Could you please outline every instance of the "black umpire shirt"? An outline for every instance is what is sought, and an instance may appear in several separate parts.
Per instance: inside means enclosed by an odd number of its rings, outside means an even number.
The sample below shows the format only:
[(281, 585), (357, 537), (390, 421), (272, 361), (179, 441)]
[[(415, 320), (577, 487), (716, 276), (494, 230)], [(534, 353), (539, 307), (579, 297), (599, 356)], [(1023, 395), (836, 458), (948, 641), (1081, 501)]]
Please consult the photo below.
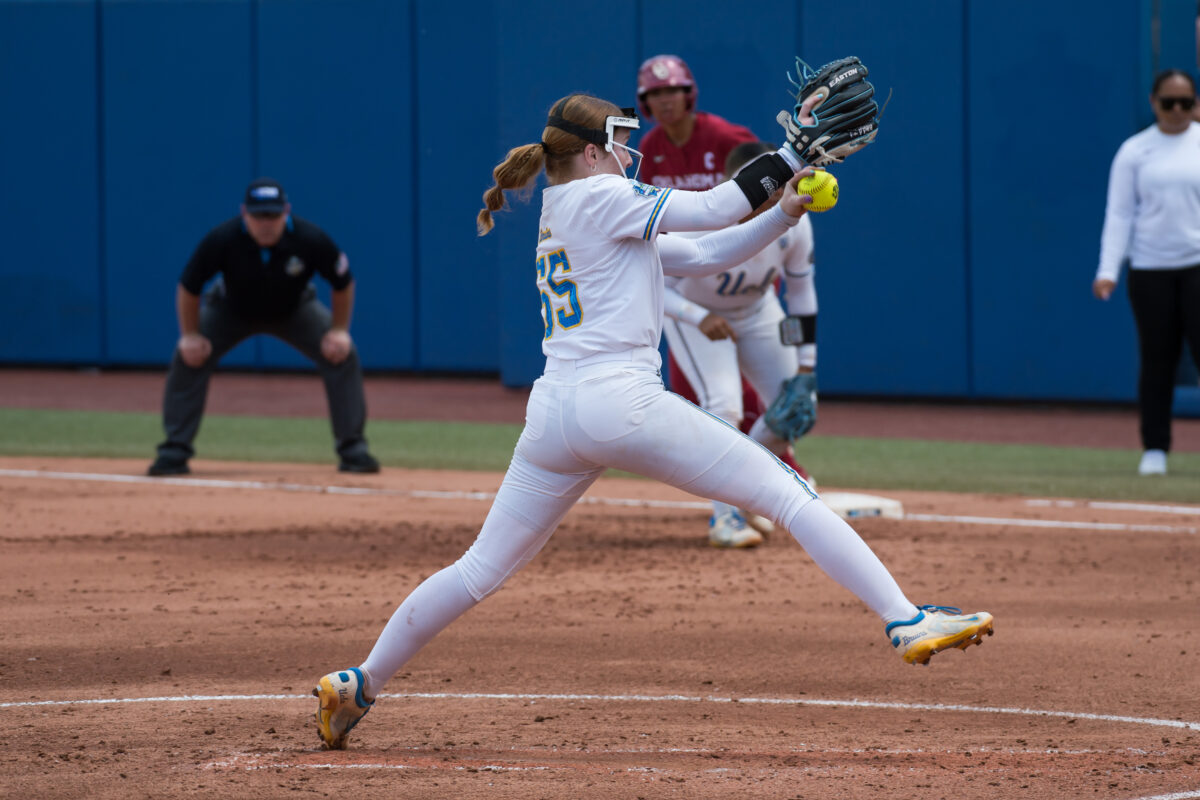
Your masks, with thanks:
[(222, 272), (225, 296), (231, 310), (245, 319), (257, 321), (273, 321), (287, 317), (296, 310), (314, 273), (319, 272), (335, 290), (345, 289), (353, 280), (346, 258), (330, 237), (313, 223), (291, 216), (279, 242), (271, 248), (262, 248), (252, 239), (239, 216), (222, 223), (210, 231), (199, 244), (182, 273), (180, 284), (192, 294), (200, 295), (206, 282)]

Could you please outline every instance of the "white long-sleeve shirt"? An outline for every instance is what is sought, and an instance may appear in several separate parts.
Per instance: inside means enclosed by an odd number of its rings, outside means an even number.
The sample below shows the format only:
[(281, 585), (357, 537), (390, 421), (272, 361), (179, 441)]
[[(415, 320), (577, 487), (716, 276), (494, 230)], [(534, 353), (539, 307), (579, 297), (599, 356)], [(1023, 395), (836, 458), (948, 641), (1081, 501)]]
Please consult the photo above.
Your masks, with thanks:
[(1133, 269), (1170, 269), (1200, 264), (1200, 123), (1192, 122), (1183, 133), (1166, 135), (1153, 125), (1127, 139), (1119, 149), (1112, 163), (1096, 279), (1117, 280), (1122, 262), (1127, 256)]

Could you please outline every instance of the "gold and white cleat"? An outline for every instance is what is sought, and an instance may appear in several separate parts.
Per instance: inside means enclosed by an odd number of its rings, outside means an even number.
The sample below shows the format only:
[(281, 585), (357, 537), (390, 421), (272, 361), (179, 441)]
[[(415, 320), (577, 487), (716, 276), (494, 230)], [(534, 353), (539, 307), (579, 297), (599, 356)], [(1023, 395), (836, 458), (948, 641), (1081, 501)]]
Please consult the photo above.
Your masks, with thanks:
[(323, 675), (312, 693), (319, 701), (316, 717), (319, 736), (327, 749), (345, 749), (348, 734), (374, 704), (374, 700), (367, 701), (363, 692), (364, 679), (360, 668), (351, 668)]
[(976, 612), (972, 614), (962, 614), (959, 608), (928, 605), (918, 606), (918, 615), (910, 620), (892, 622), (886, 626), (885, 631), (895, 649), (899, 652), (906, 663), (927, 665), (933, 655), (944, 650), (954, 648), (965, 650), (972, 645), (980, 645), (984, 635), (994, 635), (993, 616), (986, 612)]

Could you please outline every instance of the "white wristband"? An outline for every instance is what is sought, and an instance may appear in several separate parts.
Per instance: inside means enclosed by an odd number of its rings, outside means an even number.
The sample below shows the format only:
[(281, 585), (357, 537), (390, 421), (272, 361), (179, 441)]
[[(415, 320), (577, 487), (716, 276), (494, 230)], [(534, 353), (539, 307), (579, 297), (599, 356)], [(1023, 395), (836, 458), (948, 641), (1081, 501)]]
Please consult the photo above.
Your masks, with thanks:
[(799, 346), (797, 350), (799, 366), (808, 368), (815, 369), (817, 362), (817, 344), (805, 344)]
[(785, 159), (794, 171), (800, 171), (804, 166), (794, 151), (786, 144), (781, 147), (776, 152)]

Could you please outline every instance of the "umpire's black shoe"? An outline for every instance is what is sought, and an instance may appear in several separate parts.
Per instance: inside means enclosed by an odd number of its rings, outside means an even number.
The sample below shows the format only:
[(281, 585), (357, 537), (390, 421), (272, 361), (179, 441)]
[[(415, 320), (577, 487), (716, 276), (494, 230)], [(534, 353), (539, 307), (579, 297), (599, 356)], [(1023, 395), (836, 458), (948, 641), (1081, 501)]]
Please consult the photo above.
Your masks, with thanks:
[(190, 470), (187, 459), (174, 458), (160, 455), (156, 459), (148, 468), (147, 473), (150, 476), (164, 476), (183, 475), (190, 474)]
[(379, 463), (373, 456), (366, 452), (362, 453), (346, 456), (341, 459), (338, 469), (342, 472), (365, 474), (379, 473), (381, 468)]

